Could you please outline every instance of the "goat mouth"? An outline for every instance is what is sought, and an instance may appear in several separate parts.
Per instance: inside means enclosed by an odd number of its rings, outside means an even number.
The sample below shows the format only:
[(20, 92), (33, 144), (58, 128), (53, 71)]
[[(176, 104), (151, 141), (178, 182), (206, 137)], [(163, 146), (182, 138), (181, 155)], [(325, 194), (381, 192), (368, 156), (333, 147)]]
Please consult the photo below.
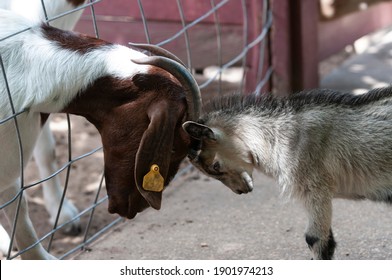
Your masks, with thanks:
[(248, 185), (246, 189), (238, 189), (234, 191), (235, 193), (240, 195), (243, 194), (248, 194), (246, 193), (252, 192), (253, 189), (248, 187)]
[(242, 194), (246, 194), (250, 192), (252, 192), (253, 188), (251, 185), (245, 183), (245, 184), (242, 185), (241, 188), (237, 188), (233, 190), (235, 193), (240, 195)]

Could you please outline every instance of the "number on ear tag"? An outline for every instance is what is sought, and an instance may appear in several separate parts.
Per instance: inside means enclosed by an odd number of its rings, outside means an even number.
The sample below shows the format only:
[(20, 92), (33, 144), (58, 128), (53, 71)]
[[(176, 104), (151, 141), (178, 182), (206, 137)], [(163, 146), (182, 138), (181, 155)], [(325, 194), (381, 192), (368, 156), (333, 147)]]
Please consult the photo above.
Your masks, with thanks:
[(163, 190), (164, 186), (164, 179), (159, 172), (159, 166), (155, 164), (153, 164), (150, 169), (150, 170), (144, 177), (142, 186), (144, 190), (149, 191), (160, 192)]

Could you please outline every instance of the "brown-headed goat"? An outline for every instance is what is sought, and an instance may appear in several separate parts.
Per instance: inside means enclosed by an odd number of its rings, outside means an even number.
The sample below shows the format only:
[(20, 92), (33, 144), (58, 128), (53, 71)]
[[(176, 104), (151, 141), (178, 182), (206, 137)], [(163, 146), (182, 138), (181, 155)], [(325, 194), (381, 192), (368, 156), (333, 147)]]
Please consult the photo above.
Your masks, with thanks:
[[(0, 203), (4, 205), (20, 196), (19, 177), (21, 173), (20, 158), (24, 158), (24, 164), (30, 158), (41, 127), (48, 114), (55, 112), (62, 112), (84, 116), (97, 128), (102, 138), (104, 157), (106, 186), (109, 198), (109, 212), (131, 218), (149, 206), (159, 210), (161, 206), (162, 191), (151, 191), (143, 188), (143, 178), (154, 164), (158, 165), (166, 186), (176, 173), (180, 163), (186, 155), (190, 137), (180, 127), (185, 120), (196, 120), (199, 115), (201, 100), (197, 84), (186, 68), (166, 53), (158, 49), (147, 47), (158, 55), (148, 57), (140, 51), (68, 31), (63, 31), (42, 23), (37, 24), (8, 11), (0, 10), (0, 54), (2, 62), (0, 85), (0, 191)], [(19, 248), (26, 248), (36, 243), (37, 238), (28, 215), (25, 199), (23, 196), (15, 237)], [(53, 257), (39, 244), (22, 254), (22, 258), (35, 259), (49, 259)], [(11, 221), (15, 216), (16, 202), (3, 208)], [(23, 149), (20, 157), (13, 111), (19, 114), (16, 119)], [(15, 110), (10, 107), (10, 96)]]

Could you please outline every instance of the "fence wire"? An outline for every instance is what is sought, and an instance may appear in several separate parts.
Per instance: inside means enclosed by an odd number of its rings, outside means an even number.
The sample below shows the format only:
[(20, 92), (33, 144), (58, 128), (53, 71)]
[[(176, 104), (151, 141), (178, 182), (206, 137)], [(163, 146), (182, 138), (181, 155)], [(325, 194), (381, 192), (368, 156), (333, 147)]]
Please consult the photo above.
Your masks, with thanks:
[[(244, 93), (251, 91), (261, 93), (265, 89), (269, 89), (270, 78), (273, 71), (268, 59), (269, 50), (268, 37), (272, 24), (272, 13), (269, 9), (269, 0), (203, 0), (197, 2), (205, 2), (209, 4), (209, 10), (199, 14), (196, 18), (187, 19), (189, 12), (184, 0), (165, 0), (176, 9), (178, 14), (172, 16), (177, 17), (177, 22), (181, 27), (172, 35), (165, 38), (154, 39), (154, 19), (151, 19), (151, 5), (145, 5), (152, 0), (122, 0), (132, 2), (133, 6), (138, 8), (139, 20), (143, 27), (144, 41), (165, 47), (174, 42), (181, 45), (185, 48), (185, 61), (187, 65), (197, 76), (203, 99), (209, 99), (209, 87), (212, 86), (217, 95), (224, 94), (225, 90), (223, 77), (226, 71), (234, 67), (241, 70), (237, 90)], [(18, 117), (29, 109), (15, 111), (8, 83), (6, 70), (0, 53), (0, 68), (8, 96), (11, 114), (0, 120), (0, 126), (12, 122), (16, 130), (16, 139), (19, 149), (20, 175), (20, 189), (16, 196), (0, 206), (0, 210), (6, 208), (12, 203), (18, 203), (19, 208), (23, 196), (27, 190), (38, 187), (43, 183), (65, 172), (64, 190), (58, 212), (52, 229), (41, 235), (37, 242), (26, 248), (20, 248), (15, 252), (14, 247), (14, 241), (18, 216), (18, 210), (10, 229), (10, 235), (11, 241), (6, 258), (11, 259), (16, 258), (39, 243), (45, 243), (47, 250), (61, 259), (67, 258), (81, 249), (86, 249), (89, 244), (124, 219), (111, 216), (101, 228), (93, 227), (94, 221), (102, 219), (101, 215), (96, 213), (96, 208), (107, 206), (107, 198), (104, 188), (104, 181), (103, 166), (95, 193), (88, 194), (92, 196), (90, 205), (80, 210), (78, 215), (66, 223), (60, 224), (59, 219), (64, 199), (67, 193), (70, 178), (75, 171), (71, 170), (76, 163), (90, 157), (94, 154), (102, 153), (102, 147), (98, 147), (78, 156), (73, 156), (72, 137), (72, 124), (70, 116), (66, 116), (67, 126), (67, 162), (60, 167), (57, 171), (46, 178), (42, 178), (31, 183), (26, 183), (25, 174), (23, 168), (25, 159), (23, 157), (23, 142), (18, 125)], [(194, 66), (198, 59), (197, 52), (192, 35), (192, 28), (205, 27), (207, 18), (211, 22), (215, 32), (215, 38), (209, 39), (215, 41), (214, 59), (209, 66), (215, 66), (208, 77), (201, 77), (203, 72)], [(232, 24), (221, 20), (222, 15), (231, 2), (240, 2), (241, 11), (233, 11), (233, 17), (241, 18), (240, 22), (242, 33), (237, 40), (242, 40), (242, 46), (240, 50), (229, 58), (224, 57), (225, 50), (228, 46), (224, 42), (223, 28)], [(100, 22), (100, 16), (96, 11), (100, 5), (109, 4), (115, 6), (117, 1), (101, 0), (90, 0), (84, 5), (74, 10), (48, 18), (43, 0), (41, 0), (43, 10), (48, 23), (81, 9), (85, 9), (84, 19), (88, 18), (91, 23), (94, 37), (103, 37), (104, 33), (100, 28), (104, 23)], [(57, 237), (56, 233), (71, 223), (82, 218), (85, 223), (84, 231), (79, 241), (61, 252), (53, 252), (53, 243)], [(259, 11), (260, 20), (250, 17), (252, 5), (257, 1), (263, 9)], [(0, 42), (27, 31), (29, 27), (4, 38), (0, 38)], [(256, 76), (256, 83), (249, 85), (247, 77), (251, 74)], [(191, 168), (187, 166), (179, 171), (175, 179), (180, 177)], [(250, 30), (255, 29), (256, 21), (259, 25), (259, 32), (251, 34)], [(257, 61), (251, 61), (250, 52), (257, 55)], [(136, 20), (131, 16), (126, 17), (130, 22)], [(211, 41), (208, 45), (213, 45)]]

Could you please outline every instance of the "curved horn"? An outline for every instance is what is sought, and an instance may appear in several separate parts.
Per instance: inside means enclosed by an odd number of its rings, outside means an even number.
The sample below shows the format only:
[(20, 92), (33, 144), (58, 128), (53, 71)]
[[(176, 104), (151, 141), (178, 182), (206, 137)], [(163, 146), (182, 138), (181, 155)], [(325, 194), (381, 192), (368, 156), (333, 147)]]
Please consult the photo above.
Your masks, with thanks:
[(155, 45), (149, 44), (145, 44), (133, 43), (129, 42), (128, 44), (133, 47), (144, 50), (148, 51), (153, 54), (153, 55), (166, 57), (175, 61), (186, 67), (186, 66), (177, 56), (170, 52), (165, 49)]
[(200, 117), (201, 111), (201, 96), (199, 88), (197, 83), (191, 74), (184, 66), (177, 62), (168, 58), (160, 56), (150, 56), (152, 57), (147, 57), (135, 59), (131, 61), (137, 64), (152, 65), (161, 68), (165, 70), (174, 76), (181, 84), (184, 87), (185, 91), (188, 108), (188, 119), (196, 121)]

